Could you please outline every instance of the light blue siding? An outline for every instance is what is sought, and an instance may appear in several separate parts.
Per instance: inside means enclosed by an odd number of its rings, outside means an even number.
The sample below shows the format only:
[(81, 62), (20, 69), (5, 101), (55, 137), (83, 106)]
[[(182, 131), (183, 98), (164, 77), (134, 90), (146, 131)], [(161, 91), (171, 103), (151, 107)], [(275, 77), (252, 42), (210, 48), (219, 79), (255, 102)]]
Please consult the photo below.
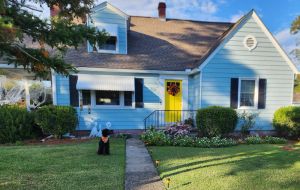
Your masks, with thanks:
[[(77, 111), (79, 118), (79, 123), (78, 130), (89, 130), (95, 125), (104, 127), (107, 122), (111, 122), (113, 129), (144, 129), (144, 118), (149, 115), (153, 111), (158, 109), (162, 109), (161, 98), (159, 91), (160, 87), (158, 75), (152, 75), (133, 74), (129, 75), (138, 78), (143, 78), (144, 82), (143, 92), (144, 96), (144, 108), (117, 108), (113, 109), (111, 108), (107, 109), (91, 107), (91, 114), (88, 114), (87, 108), (83, 108), (82, 112), (78, 107)], [(61, 76), (56, 76), (57, 94), (57, 105), (69, 105), (69, 79)], [(116, 73), (94, 73), (88, 72), (87, 74), (113, 75), (120, 76), (126, 74)]]
[[(105, 8), (100, 10), (99, 10), (92, 14), (91, 16), (93, 23), (89, 22), (89, 25), (93, 26), (97, 26), (101, 24), (114, 24), (118, 26), (118, 33), (117, 40), (119, 52), (117, 53), (122, 54), (126, 54), (127, 52), (127, 25), (126, 18), (125, 18), (110, 10), (110, 9)], [(91, 50), (92, 52), (92, 49), (90, 45), (88, 48), (89, 53)]]
[(188, 81), (189, 86), (188, 91), (188, 98), (189, 110), (197, 110), (199, 108), (198, 104), (199, 106), (200, 89), (200, 74), (196, 74), (196, 75), (189, 76)]
[[(265, 34), (252, 17), (242, 26), (225, 45), (211, 60), (204, 68), (202, 74), (202, 96), (201, 103), (202, 107), (217, 105), (228, 107), (230, 106), (230, 82), (231, 78), (246, 77), (264, 78), (267, 79), (267, 86), (266, 109), (254, 110), (260, 113), (256, 123), (256, 130), (272, 130), (272, 121), (274, 111), (280, 107), (290, 105), (292, 101), (293, 87), (293, 72)], [(243, 40), (247, 35), (251, 35), (255, 36), (258, 42), (257, 46), (253, 51), (249, 51), (244, 47)]]

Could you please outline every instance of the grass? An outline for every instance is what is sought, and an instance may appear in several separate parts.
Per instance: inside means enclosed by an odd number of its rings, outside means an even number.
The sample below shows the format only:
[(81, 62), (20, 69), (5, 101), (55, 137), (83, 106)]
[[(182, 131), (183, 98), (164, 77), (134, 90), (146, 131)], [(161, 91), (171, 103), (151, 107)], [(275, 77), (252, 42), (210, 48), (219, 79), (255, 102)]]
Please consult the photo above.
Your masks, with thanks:
[(239, 190), (266, 189), (300, 189), (300, 143), (298, 143), (292, 151), (283, 150), (281, 145), (241, 145), (233, 147), (223, 148), (202, 148), (180, 147), (149, 147), (153, 160), (161, 160), (158, 169), (159, 173), (165, 184), (168, 177), (171, 180), (169, 189), (191, 190), (196, 189), (234, 189)]
[(97, 141), (91, 141), (79, 144), (57, 145), (44, 145), (22, 146), (0, 146), (0, 189), (41, 189), (45, 190), (50, 189), (70, 189), (74, 190), (91, 189), (102, 189), (113, 190), (124, 189), (125, 157), (125, 141), (122, 139), (111, 139), (111, 155), (107, 156), (99, 156), (96, 154), (97, 146)]

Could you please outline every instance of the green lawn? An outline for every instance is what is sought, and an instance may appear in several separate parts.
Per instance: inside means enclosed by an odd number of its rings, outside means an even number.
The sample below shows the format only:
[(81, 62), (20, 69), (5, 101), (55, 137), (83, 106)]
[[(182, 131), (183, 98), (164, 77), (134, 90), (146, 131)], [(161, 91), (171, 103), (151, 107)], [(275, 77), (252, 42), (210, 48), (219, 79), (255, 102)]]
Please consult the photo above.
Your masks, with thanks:
[(149, 147), (151, 153), (154, 160), (160, 160), (158, 170), (165, 183), (167, 178), (171, 178), (170, 189), (186, 189), (190, 190), (195, 189), (229, 189), (244, 190), (261, 189), (265, 190), (270, 189), (300, 189), (300, 143), (295, 146), (295, 150), (291, 151), (281, 150), (282, 147), (277, 145), (242, 145), (225, 148), (199, 148), (177, 147)]
[(125, 144), (123, 139), (111, 139), (111, 156), (99, 156), (96, 154), (97, 146), (97, 141), (92, 141), (78, 144), (60, 145), (11, 146), (0, 146), (0, 189), (52, 189), (70, 189), (74, 190), (93, 189), (98, 189), (113, 190), (124, 189), (125, 157)]

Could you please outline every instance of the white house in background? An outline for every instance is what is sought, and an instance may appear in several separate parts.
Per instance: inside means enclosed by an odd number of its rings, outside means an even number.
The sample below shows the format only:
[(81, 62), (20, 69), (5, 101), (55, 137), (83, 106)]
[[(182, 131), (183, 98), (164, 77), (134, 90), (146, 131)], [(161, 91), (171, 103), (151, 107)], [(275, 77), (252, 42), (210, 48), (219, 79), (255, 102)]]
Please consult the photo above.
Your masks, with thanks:
[[(162, 125), (170, 122), (182, 120), (193, 115), (185, 116), (195, 112), (183, 110), (195, 110), (214, 105), (231, 107), (240, 112), (245, 110), (259, 112), (259, 116), (254, 130), (273, 130), (272, 120), (275, 110), (283, 106), (291, 105), (293, 100), (294, 77), (298, 72), (295, 66), (263, 23), (256, 12), (252, 10), (235, 23), (197, 21), (173, 19), (166, 18), (166, 3), (158, 3), (158, 18), (135, 16), (130, 16), (107, 2), (104, 2), (94, 8), (91, 16), (85, 24), (107, 30), (110, 35), (109, 40), (102, 46), (93, 47), (88, 44), (78, 50), (70, 49), (66, 57), (66, 61), (76, 66), (79, 72), (67, 78), (52, 72), (54, 103), (58, 105), (71, 105), (77, 108), (79, 119), (79, 125), (77, 130), (90, 130), (93, 126), (110, 122), (114, 130), (137, 130), (144, 129), (145, 125)], [(179, 111), (164, 111), (166, 110), (181, 110)]]

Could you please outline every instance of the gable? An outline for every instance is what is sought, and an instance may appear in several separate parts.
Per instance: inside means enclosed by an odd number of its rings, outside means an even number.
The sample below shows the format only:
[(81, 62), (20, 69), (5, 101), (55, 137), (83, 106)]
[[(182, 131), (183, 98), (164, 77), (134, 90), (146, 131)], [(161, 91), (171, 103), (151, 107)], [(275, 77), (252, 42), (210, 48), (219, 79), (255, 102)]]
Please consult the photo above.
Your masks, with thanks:
[[(233, 60), (252, 61), (257, 62), (262, 61), (266, 61), (281, 62), (278, 64), (285, 65), (290, 70), (294, 73), (298, 73), (298, 70), (270, 32), (268, 30), (254, 11), (252, 11), (240, 19), (232, 31), (229, 32), (229, 33), (223, 41), (207, 58), (200, 66), (200, 70), (203, 70), (209, 62), (211, 64), (213, 59), (220, 59), (222, 54), (224, 58), (229, 58)], [(244, 42), (247, 36), (251, 36), (255, 38), (257, 42), (257, 46), (251, 51), (245, 47)]]
[(123, 18), (127, 20), (129, 17), (128, 15), (119, 9), (107, 2), (104, 2), (96, 6), (91, 10), (94, 12), (98, 12), (103, 10), (107, 10), (109, 13), (113, 13), (118, 15)]
[[(126, 54), (127, 52), (127, 24), (128, 16), (124, 13), (119, 10), (108, 3), (104, 2), (94, 8), (90, 18), (88, 20), (88, 25), (91, 26), (98, 27), (100, 31), (104, 29), (107, 32), (112, 36), (116, 36), (117, 38), (117, 42), (116, 53), (122, 54)], [(92, 48), (89, 44), (88, 47), (88, 52), (93, 52)]]

